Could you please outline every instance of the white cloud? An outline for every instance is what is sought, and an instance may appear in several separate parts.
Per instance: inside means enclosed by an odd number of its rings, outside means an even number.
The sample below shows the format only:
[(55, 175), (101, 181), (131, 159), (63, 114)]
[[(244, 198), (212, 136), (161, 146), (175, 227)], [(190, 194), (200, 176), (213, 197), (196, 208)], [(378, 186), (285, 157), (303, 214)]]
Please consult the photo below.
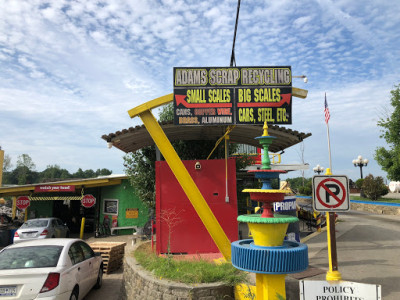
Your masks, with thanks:
[[(17, 154), (28, 153), (32, 156), (39, 170), (50, 164), (57, 164), (75, 171), (79, 167), (96, 169), (106, 167), (122, 173), (121, 152), (108, 150), (99, 136), (138, 124), (141, 120), (130, 120), (126, 111), (144, 102), (172, 92), (172, 67), (177, 66), (229, 66), (236, 13), (236, 2), (229, 1), (113, 0), (99, 2), (94, 0), (54, 1), (47, 4), (25, 0), (17, 1), (5, 0), (0, 3), (0, 126), (8, 129), (0, 134), (1, 146), (16, 160)], [(235, 51), (237, 65), (291, 65), (294, 75), (307, 74), (310, 83), (295, 80), (295, 85), (310, 90), (306, 100), (294, 99), (292, 129), (310, 132), (314, 135), (305, 141), (307, 159), (312, 163), (323, 163), (326, 135), (322, 112), (323, 97), (326, 90), (332, 112), (331, 127), (336, 169), (348, 170), (347, 161), (360, 154), (372, 160), (374, 148), (381, 143), (376, 126), (377, 112), (381, 105), (387, 105), (390, 89), (398, 83), (400, 62), (400, 37), (398, 32), (400, 3), (389, 1), (338, 1), (319, 0), (310, 2), (290, 1), (260, 1), (242, 2), (241, 6)], [(298, 161), (298, 154), (289, 148), (284, 157)], [(380, 173), (379, 167), (371, 163), (370, 169)]]

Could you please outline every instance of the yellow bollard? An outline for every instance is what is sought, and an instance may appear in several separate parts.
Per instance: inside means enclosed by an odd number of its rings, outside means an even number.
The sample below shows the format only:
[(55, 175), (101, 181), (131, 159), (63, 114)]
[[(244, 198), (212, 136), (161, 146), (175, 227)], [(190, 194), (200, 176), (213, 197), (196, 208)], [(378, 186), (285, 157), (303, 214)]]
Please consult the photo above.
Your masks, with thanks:
[(286, 299), (285, 274), (264, 274), (256, 273), (256, 291), (257, 299), (273, 300), (277, 299)]
[(85, 217), (83, 217), (81, 223), (80, 235), (80, 239), (83, 239), (84, 230), (85, 222)]

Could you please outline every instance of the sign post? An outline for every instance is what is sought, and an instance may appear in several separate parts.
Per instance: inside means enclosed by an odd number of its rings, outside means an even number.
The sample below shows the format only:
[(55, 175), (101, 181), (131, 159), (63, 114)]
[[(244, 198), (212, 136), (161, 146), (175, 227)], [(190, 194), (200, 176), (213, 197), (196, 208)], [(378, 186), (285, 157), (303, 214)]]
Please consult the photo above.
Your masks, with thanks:
[(335, 212), (348, 211), (350, 208), (348, 180), (347, 176), (334, 176), (330, 174), (325, 175), (318, 175), (313, 177), (313, 206), (314, 210), (322, 212), (327, 212), (327, 233), (328, 245), (329, 267), (326, 277), (327, 280), (341, 280), (341, 275), (338, 269), (337, 250), (336, 246), (335, 223)]

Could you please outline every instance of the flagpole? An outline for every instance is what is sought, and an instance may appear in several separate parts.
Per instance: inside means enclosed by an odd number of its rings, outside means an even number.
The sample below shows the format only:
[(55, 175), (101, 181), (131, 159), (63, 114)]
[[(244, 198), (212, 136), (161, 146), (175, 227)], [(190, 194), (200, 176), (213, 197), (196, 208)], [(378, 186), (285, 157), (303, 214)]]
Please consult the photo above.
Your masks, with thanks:
[(332, 168), (331, 153), (330, 138), (329, 129), (329, 125), (330, 124), (326, 123), (327, 127), (327, 134), (328, 144), (329, 160), (329, 167), (331, 172), (332, 172)]
[(330, 172), (332, 172), (332, 168), (331, 153), (330, 140), (329, 127), (329, 123), (330, 115), (328, 106), (327, 102), (326, 93), (325, 94), (325, 101), (324, 105), (325, 105), (324, 113), (325, 117), (325, 121), (327, 128), (327, 134), (328, 144), (329, 162), (329, 166)]
[[(327, 271), (326, 278), (327, 281), (338, 281), (342, 279), (341, 274), (338, 269), (337, 249), (336, 244), (335, 216), (335, 212), (328, 212), (326, 217), (327, 235), (328, 252), (329, 266), (329, 270)], [(330, 115), (326, 97), (326, 92), (325, 94), (325, 108), (324, 112), (325, 116), (325, 120), (327, 127), (328, 148), (329, 156), (329, 167), (326, 171), (326, 175), (332, 175), (331, 147), (330, 146), (329, 121)]]

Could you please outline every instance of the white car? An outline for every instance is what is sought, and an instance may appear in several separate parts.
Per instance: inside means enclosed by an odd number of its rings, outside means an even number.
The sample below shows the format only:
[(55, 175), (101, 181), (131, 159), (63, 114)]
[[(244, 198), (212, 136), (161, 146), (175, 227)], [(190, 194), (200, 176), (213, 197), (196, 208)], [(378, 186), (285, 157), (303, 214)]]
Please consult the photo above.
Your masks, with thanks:
[(60, 219), (56, 218), (38, 218), (28, 220), (22, 224), (20, 228), (15, 232), (14, 237), (14, 243), (17, 243), (30, 240), (49, 238), (69, 238), (69, 229)]
[(93, 288), (100, 288), (102, 284), (103, 274), (103, 262), (100, 253), (95, 253), (87, 243), (79, 239), (42, 239), (11, 245), (6, 247), (0, 251), (0, 300), (29, 299), (54, 300), (76, 300), (83, 299), (86, 294)]

